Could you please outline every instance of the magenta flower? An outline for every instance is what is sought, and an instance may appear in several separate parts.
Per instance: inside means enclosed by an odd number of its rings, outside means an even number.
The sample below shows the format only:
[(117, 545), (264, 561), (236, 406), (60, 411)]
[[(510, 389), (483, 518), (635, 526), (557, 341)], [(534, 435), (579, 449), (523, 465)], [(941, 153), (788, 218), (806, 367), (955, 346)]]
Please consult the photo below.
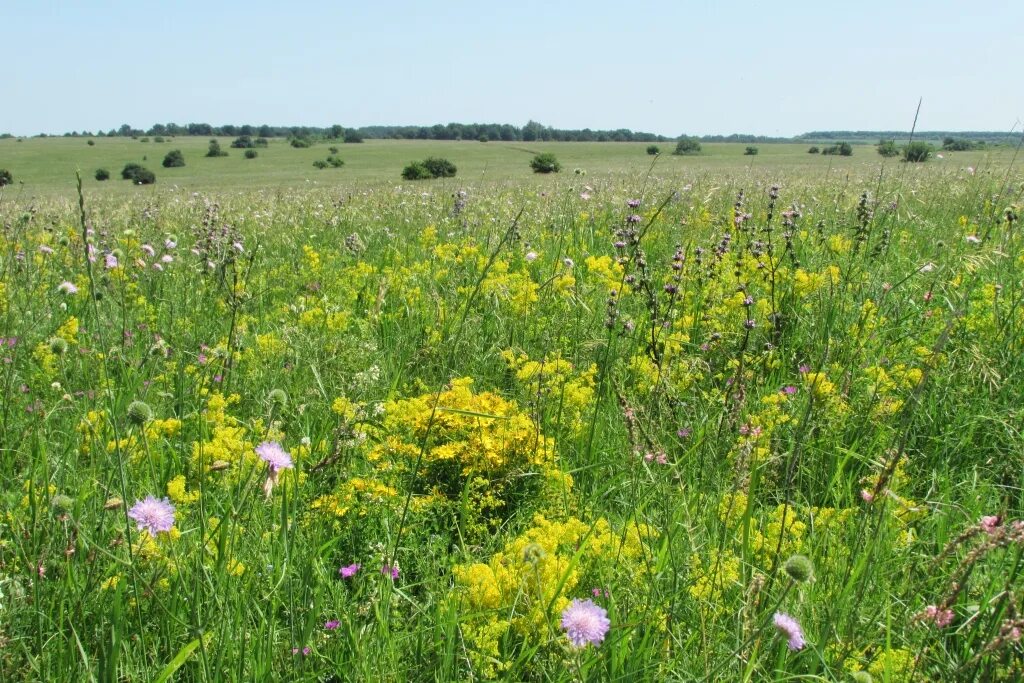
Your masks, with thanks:
[(278, 442), (263, 442), (254, 449), (259, 458), (267, 463), (271, 474), (275, 474), (283, 469), (289, 469), (293, 467), (291, 456)]
[(328, 620), (324, 625), (325, 630), (336, 630), (340, 625), (340, 620)]
[(144, 500), (138, 501), (127, 513), (130, 518), (137, 522), (138, 530), (146, 529), (152, 537), (156, 537), (157, 533), (170, 531), (174, 524), (175, 508), (167, 498), (157, 499), (149, 494)]
[(584, 600), (574, 599), (570, 605), (562, 611), (561, 627), (566, 631), (567, 636), (574, 647), (582, 648), (590, 644), (596, 645), (602, 642), (610, 627), (610, 621), (607, 617), (607, 611), (596, 604), (590, 599)]
[(400, 574), (399, 566), (386, 563), (381, 567), (381, 573), (386, 576), (390, 576), (394, 580), (398, 579)]
[(356, 573), (361, 569), (361, 565), (357, 563), (354, 563), (347, 566), (341, 567), (339, 571), (340, 576), (344, 579), (350, 578), (356, 575)]
[(997, 530), (1001, 522), (1001, 518), (996, 515), (989, 515), (981, 517), (980, 524), (981, 529), (990, 535), (994, 534)]
[(805, 646), (805, 640), (803, 632), (799, 624), (796, 619), (786, 613), (776, 612), (773, 618), (773, 622), (776, 629), (780, 634), (787, 638), (787, 645), (791, 651), (797, 651), (801, 649)]
[(939, 608), (934, 605), (928, 605), (920, 616), (923, 621), (929, 621), (939, 628), (943, 628), (947, 626), (953, 621), (954, 617), (953, 611), (947, 608)]

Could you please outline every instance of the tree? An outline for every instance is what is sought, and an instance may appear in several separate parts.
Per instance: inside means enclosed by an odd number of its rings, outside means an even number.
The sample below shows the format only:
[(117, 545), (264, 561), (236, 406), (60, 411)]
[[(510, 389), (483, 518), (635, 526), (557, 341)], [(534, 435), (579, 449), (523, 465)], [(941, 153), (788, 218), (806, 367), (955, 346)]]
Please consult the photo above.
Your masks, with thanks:
[(914, 163), (922, 163), (927, 161), (933, 152), (933, 147), (928, 143), (921, 141), (913, 141), (904, 146), (902, 152), (904, 161)]
[(535, 173), (558, 173), (561, 169), (561, 165), (553, 153), (542, 153), (537, 155), (531, 160), (530, 165)]
[(230, 145), (232, 148), (245, 149), (251, 148), (255, 145), (250, 135), (241, 135), (234, 140)]
[(759, 150), (756, 146), (747, 146), (744, 151), (744, 155), (751, 155), (749, 156), (757, 155)]
[(179, 150), (172, 150), (166, 154), (162, 162), (162, 166), (166, 168), (185, 167), (185, 161), (182, 152)]
[(254, 149), (247, 149), (244, 153), (244, 158), (249, 159), (254, 159), (258, 157), (258, 152)]
[(676, 155), (690, 155), (700, 153), (702, 148), (700, 142), (695, 138), (684, 136), (678, 140), (674, 153)]
[(812, 146), (808, 149), (808, 153), (812, 154), (816, 154), (820, 153), (820, 148), (816, 146)]
[(94, 176), (97, 181), (107, 181), (110, 177), (110, 173), (106, 168), (101, 168), (96, 170)]
[(208, 151), (205, 156), (208, 157), (224, 157), (228, 155), (227, 152), (222, 150), (219, 143), (216, 139), (211, 139), (209, 143)]
[(660, 154), (660, 148), (656, 145), (649, 145), (646, 149), (646, 153), (653, 156)]
[(2, 187), (13, 183), (13, 177), (10, 171), (6, 169), (0, 169), (0, 187)]

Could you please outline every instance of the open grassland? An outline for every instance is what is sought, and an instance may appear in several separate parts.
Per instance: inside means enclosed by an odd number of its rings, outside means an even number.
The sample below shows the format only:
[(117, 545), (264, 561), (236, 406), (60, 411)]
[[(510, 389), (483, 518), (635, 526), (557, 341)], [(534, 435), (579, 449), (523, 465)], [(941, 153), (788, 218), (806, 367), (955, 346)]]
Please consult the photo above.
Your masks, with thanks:
[[(457, 178), (443, 183), (543, 184), (549, 181), (532, 173), (528, 163), (535, 153), (553, 152), (563, 164), (563, 175), (579, 169), (590, 175), (622, 174), (623, 183), (643, 175), (653, 160), (645, 153), (647, 143), (580, 143), (372, 140), (357, 145), (320, 141), (309, 148), (293, 149), (285, 139), (271, 139), (267, 148), (257, 148), (258, 158), (244, 159), (244, 150), (228, 147), (234, 138), (217, 138), (227, 157), (206, 158), (210, 137), (178, 137), (159, 143), (121, 138), (93, 138), (95, 145), (90, 147), (85, 138), (36, 138), (0, 140), (0, 168), (10, 169), (24, 196), (74, 196), (76, 171), (81, 170), (87, 191), (125, 196), (154, 191), (155, 187), (134, 187), (119, 176), (126, 163), (139, 163), (157, 174), (156, 188), (176, 188), (200, 192), (261, 189), (270, 191), (305, 188), (329, 188), (343, 191), (370, 186), (386, 187), (401, 184), (401, 169), (410, 162), (432, 156), (448, 158), (459, 168)], [(808, 155), (808, 144), (761, 144), (757, 156), (744, 156), (745, 144), (704, 143), (701, 155), (672, 156), (673, 143), (662, 143), (657, 168), (660, 174), (801, 172), (820, 178), (831, 172), (840, 174), (873, 172), (883, 165), (893, 174), (899, 169), (899, 160), (883, 160), (871, 145), (855, 145), (853, 157)], [(931, 161), (937, 167), (955, 170), (972, 167), (1005, 166), (1013, 156), (1013, 148), (999, 146), (988, 150), (942, 154), (945, 158)], [(313, 161), (326, 159), (334, 145), (345, 164), (342, 168), (315, 169)], [(181, 149), (187, 165), (167, 170), (160, 165), (166, 153)], [(92, 177), (99, 167), (110, 171), (111, 179), (101, 183)]]
[[(798, 147), (762, 145), (758, 157), (742, 157), (740, 147), (709, 145), (706, 157), (649, 159), (639, 145), (521, 145), (558, 153), (570, 173), (540, 178), (528, 173), (528, 155), (501, 144), (375, 142), (343, 146), (344, 169), (317, 171), (310, 165), (325, 149), (296, 150), (276, 141), (255, 160), (201, 158), (206, 141), (181, 139), (162, 145), (119, 140), (2, 141), (0, 159), (26, 184), (0, 196), (0, 440), (0, 674), (9, 681), (848, 680), (868, 681), (1011, 680), (1022, 668), (1024, 406), (1024, 246), (1020, 225), (1022, 176), (1003, 158), (965, 155), (921, 166), (884, 162), (868, 147), (848, 159), (813, 157)], [(66, 191), (73, 167), (118, 166), (146, 153), (160, 178), (155, 188), (86, 179), (83, 206)], [(400, 184), (400, 166), (429, 154), (447, 156), (460, 167), (456, 180)], [(185, 169), (159, 170), (158, 157), (177, 147), (187, 156)]]

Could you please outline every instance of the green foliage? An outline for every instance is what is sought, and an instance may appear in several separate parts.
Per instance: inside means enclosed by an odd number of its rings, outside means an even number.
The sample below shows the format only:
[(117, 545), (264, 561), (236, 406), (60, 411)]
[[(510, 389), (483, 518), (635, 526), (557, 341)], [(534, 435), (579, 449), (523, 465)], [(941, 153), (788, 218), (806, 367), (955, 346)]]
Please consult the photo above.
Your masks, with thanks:
[(880, 140), (877, 146), (877, 151), (881, 156), (889, 158), (899, 156), (900, 151), (894, 140)]
[(561, 169), (561, 164), (553, 153), (542, 153), (537, 155), (531, 160), (530, 165), (534, 172), (543, 174), (552, 173), (558, 173)]
[(701, 143), (695, 138), (686, 136), (682, 136), (678, 141), (674, 153), (676, 155), (691, 155), (700, 153), (702, 149)]
[(121, 174), (122, 179), (129, 180), (134, 184), (141, 185), (153, 184), (156, 180), (155, 174), (151, 171), (140, 165), (135, 163), (128, 163), (123, 168)]
[(968, 139), (962, 138), (944, 137), (942, 144), (942, 149), (946, 151), (968, 151), (983, 148), (985, 143), (982, 141), (973, 141)]
[(660, 154), (660, 148), (656, 145), (650, 145), (646, 147), (646, 153), (653, 156)]
[(110, 172), (104, 168), (100, 168), (95, 171), (94, 176), (95, 180), (100, 181), (107, 181), (110, 177)]
[(162, 166), (166, 168), (185, 167), (185, 160), (181, 150), (172, 150), (166, 154), (162, 162)]
[(228, 155), (228, 151), (223, 151), (217, 139), (211, 139), (208, 146), (206, 157), (216, 158), (217, 157), (224, 157)]
[(330, 146), (329, 149), (330, 153), (335, 155), (339, 153), (340, 149), (336, 146)]
[(363, 143), (364, 140), (361, 134), (357, 131), (353, 129), (350, 129), (345, 131), (343, 142), (347, 144)]
[(430, 171), (422, 161), (413, 161), (404, 167), (401, 174), (403, 179), (412, 181), (429, 179), (433, 177)]
[(329, 165), (334, 168), (339, 168), (344, 165), (344, 161), (336, 156), (332, 155), (328, 156), (326, 160)]
[(813, 154), (818, 154), (820, 153), (820, 149), (818, 146), (814, 146), (812, 145), (807, 151), (808, 153)]
[(902, 152), (904, 161), (914, 163), (922, 163), (927, 161), (935, 150), (931, 144), (921, 141), (913, 141), (904, 146)]
[(744, 155), (750, 156), (757, 155), (759, 150), (756, 146), (748, 146), (745, 148)]
[(254, 159), (258, 157), (258, 152), (254, 149), (246, 149), (244, 153), (244, 159)]
[(153, 139), (155, 143), (164, 143), (165, 141), (164, 137), (160, 136), (155, 136)]
[(255, 143), (250, 135), (242, 135), (233, 140), (230, 145), (232, 148), (247, 149), (254, 147)]
[(853, 156), (853, 147), (847, 142), (839, 142), (841, 143), (825, 147), (821, 150), (821, 154), (828, 155)]
[(313, 166), (318, 169), (327, 169), (330, 165), (326, 160), (318, 159), (313, 162)]
[(90, 147), (95, 145), (95, 141), (90, 139), (90, 140), (87, 141), (87, 145), (90, 146)]
[(294, 148), (308, 148), (312, 146), (312, 140), (307, 138), (299, 137), (293, 137), (289, 139), (289, 144)]
[(7, 169), (0, 168), (0, 187), (2, 187), (13, 183), (13, 176), (9, 170)]
[(457, 169), (455, 165), (447, 159), (436, 157), (429, 157), (422, 162), (433, 178), (452, 177), (456, 175)]

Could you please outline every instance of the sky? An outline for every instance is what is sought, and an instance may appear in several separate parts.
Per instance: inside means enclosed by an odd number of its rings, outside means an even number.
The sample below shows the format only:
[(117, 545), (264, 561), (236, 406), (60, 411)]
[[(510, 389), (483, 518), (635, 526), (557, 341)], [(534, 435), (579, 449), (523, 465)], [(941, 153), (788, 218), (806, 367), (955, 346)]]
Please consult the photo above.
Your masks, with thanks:
[(788, 136), (814, 130), (909, 130), (919, 98), (923, 99), (917, 130), (1020, 130), (1024, 121), (1024, 53), (1016, 32), (1024, 31), (1024, 4), (1021, 0), (808, 2), (592, 0), (498, 2), (453, 0), (303, 1), (92, 1), (0, 0), (0, 131), (21, 135), (118, 128), (123, 122), (144, 130), (155, 123), (263, 124), (355, 127), (380, 124), (427, 125), (452, 122), (525, 124), (530, 119), (558, 128), (629, 129), (672, 136), (741, 133)]

